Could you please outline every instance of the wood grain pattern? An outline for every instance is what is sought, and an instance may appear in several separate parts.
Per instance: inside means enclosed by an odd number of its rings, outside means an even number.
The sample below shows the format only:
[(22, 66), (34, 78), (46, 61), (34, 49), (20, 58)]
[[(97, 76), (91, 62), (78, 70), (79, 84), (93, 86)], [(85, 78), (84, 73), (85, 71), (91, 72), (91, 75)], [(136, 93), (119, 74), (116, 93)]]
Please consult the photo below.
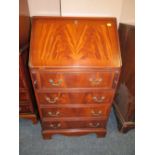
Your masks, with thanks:
[(109, 114), (109, 109), (110, 109), (109, 105), (102, 105), (102, 106), (86, 107), (79, 107), (81, 106), (76, 107), (72, 108), (74, 107), (66, 108), (65, 106), (65, 108), (61, 106), (62, 107), (55, 107), (41, 108), (43, 118), (44, 117), (53, 118), (70, 117), (102, 117), (107, 116), (108, 112)]
[[(34, 80), (41, 81), (37, 83), (38, 88), (46, 89), (57, 88), (81, 88), (79, 87), (89, 88), (102, 87), (107, 89), (112, 87), (114, 76), (114, 72), (82, 72), (59, 72), (55, 73), (44, 70), (44, 71), (39, 73), (39, 75), (40, 77), (35, 76), (36, 78), (32, 80)], [(53, 81), (52, 83), (50, 82)]]
[(49, 104), (47, 105), (68, 104), (98, 104), (111, 103), (114, 93), (111, 91), (95, 91), (89, 90), (91, 91), (79, 92), (60, 92), (60, 90), (57, 94), (56, 92), (54, 93), (46, 91), (47, 92), (41, 93), (37, 92), (37, 96), (39, 100), (39, 103), (44, 105)]
[(44, 139), (50, 139), (53, 134), (76, 135), (82, 135), (90, 133), (96, 133), (98, 137), (104, 137), (106, 133), (106, 125), (109, 116), (116, 87), (118, 83), (120, 71), (121, 63), (118, 38), (117, 32), (116, 21), (114, 18), (89, 18), (67, 17), (34, 17), (32, 25), (31, 42), (29, 62), (30, 71), (41, 120), (42, 128), (42, 134)]
[(27, 44), (29, 44), (30, 34), (30, 18), (28, 4), (27, 0), (19, 0), (19, 48), (21, 48)]
[(78, 121), (80, 120), (76, 121), (78, 120), (74, 121), (76, 120), (72, 121), (60, 121), (62, 120), (58, 121), (44, 121), (42, 125), (43, 127), (43, 129), (47, 130), (64, 129), (75, 129), (76, 127), (76, 129), (80, 128), (78, 129), (87, 128), (104, 128), (105, 126), (105, 120), (103, 119), (94, 119), (90, 120), (85, 120), (81, 121), (83, 120)]
[[(119, 45), (116, 38), (117, 38), (115, 19), (111, 18), (106, 20), (102, 19), (94, 20), (96, 19), (90, 19), (88, 20), (84, 18), (45, 18), (37, 17), (33, 19), (33, 24), (32, 28), (31, 41), (34, 44), (31, 44), (31, 48), (30, 63), (31, 67), (42, 66), (59, 67), (65, 67), (91, 66), (95, 66), (99, 67), (103, 66), (110, 67), (114, 66), (121, 67), (121, 61), (119, 55)], [(110, 26), (107, 25), (110, 23)], [(36, 54), (37, 51), (37, 56)]]

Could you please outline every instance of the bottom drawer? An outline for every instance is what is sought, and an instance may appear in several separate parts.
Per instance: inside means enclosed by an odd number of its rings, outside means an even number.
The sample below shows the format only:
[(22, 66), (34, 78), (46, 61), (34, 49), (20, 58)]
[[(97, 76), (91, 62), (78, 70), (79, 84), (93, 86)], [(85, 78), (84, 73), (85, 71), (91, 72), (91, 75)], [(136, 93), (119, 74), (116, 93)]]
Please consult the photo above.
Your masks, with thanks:
[(43, 130), (58, 129), (73, 129), (88, 128), (104, 128), (106, 125), (106, 120), (101, 120), (101, 119), (99, 120), (87, 120), (83, 121), (85, 120), (76, 121), (78, 120), (74, 121), (60, 121), (62, 120), (58, 121), (48, 121), (44, 122), (46, 121), (42, 122), (42, 124)]
[(32, 113), (32, 109), (30, 105), (20, 105), (19, 108), (19, 112), (22, 113)]

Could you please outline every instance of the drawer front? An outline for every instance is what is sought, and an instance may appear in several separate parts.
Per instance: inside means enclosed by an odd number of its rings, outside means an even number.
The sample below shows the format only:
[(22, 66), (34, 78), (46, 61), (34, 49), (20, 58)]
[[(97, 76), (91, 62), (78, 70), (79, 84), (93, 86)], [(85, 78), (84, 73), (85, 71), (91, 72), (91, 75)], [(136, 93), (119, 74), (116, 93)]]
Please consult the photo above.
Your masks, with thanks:
[(25, 100), (19, 100), (19, 105), (31, 105), (32, 104), (31, 100), (30, 100), (23, 101)]
[(96, 104), (111, 103), (113, 98), (113, 93), (112, 91), (106, 92), (93, 91), (91, 92), (75, 92), (71, 93), (65, 92), (53, 93), (49, 92), (45, 93), (37, 93), (37, 96), (39, 100), (40, 104), (47, 104), (51, 105), (56, 104)]
[(20, 67), (19, 70), (19, 88), (26, 88), (26, 84), (24, 80), (25, 79), (22, 73), (22, 69)]
[(103, 120), (93, 120), (81, 121), (83, 120), (79, 121), (50, 121), (42, 122), (42, 126), (44, 130), (49, 130), (53, 129), (51, 130), (58, 129), (73, 129), (88, 128), (104, 128), (106, 126), (106, 122), (103, 118)]
[(44, 72), (40, 72), (40, 80), (36, 80), (41, 82), (38, 83), (38, 84), (40, 88), (77, 88), (95, 88), (99, 87), (106, 88), (112, 88), (113, 81), (114, 77), (114, 73), (112, 72), (91, 72), (85, 73), (75, 72), (67, 73), (69, 72), (64, 73), (60, 73)]
[(19, 113), (32, 113), (32, 109), (30, 105), (20, 105), (19, 108)]
[(22, 101), (28, 101), (29, 100), (29, 96), (27, 92), (19, 92), (19, 100)]
[(24, 79), (23, 81), (20, 77), (19, 80), (19, 88), (26, 88), (25, 86)]
[(70, 117), (101, 117), (106, 116), (108, 115), (110, 106), (106, 105), (102, 106), (101, 108), (101, 106), (97, 107), (90, 107), (92, 108), (88, 107), (89, 108), (83, 107), (77, 107), (79, 108), (75, 107), (67, 108), (66, 107), (64, 108), (60, 107), (62, 108), (41, 108), (42, 114), (43, 117), (46, 118), (53, 118)]

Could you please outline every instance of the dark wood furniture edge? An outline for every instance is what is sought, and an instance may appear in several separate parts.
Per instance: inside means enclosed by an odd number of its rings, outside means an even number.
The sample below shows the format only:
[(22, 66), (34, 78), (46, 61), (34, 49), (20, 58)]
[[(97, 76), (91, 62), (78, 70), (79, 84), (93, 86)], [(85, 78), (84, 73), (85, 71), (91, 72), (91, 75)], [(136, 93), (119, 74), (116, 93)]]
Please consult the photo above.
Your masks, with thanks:
[(106, 129), (100, 128), (102, 129), (69, 129), (53, 130), (42, 130), (42, 134), (43, 138), (44, 139), (46, 140), (51, 139), (54, 134), (61, 134), (67, 136), (80, 136), (92, 133), (95, 133), (98, 139), (99, 138), (105, 137), (106, 133)]
[(118, 124), (118, 128), (121, 133), (127, 133), (130, 129), (134, 129), (135, 127), (135, 122), (133, 122), (125, 121), (116, 103), (116, 102), (115, 100), (113, 104), (114, 110)]
[(36, 115), (34, 114), (26, 114), (22, 113), (24, 114), (19, 114), (19, 117), (25, 119), (30, 119), (31, 120), (33, 124), (37, 124), (38, 121)]
[[(36, 109), (38, 109), (35, 107), (37, 107), (34, 95), (34, 92), (31, 79), (30, 74), (30, 72), (27, 64), (26, 68), (25, 65), (21, 57), (21, 61), (19, 64), (20, 66), (20, 63), (24, 66), (22, 69), (22, 70), (24, 74), (25, 79), (28, 79), (24, 81), (26, 82), (26, 90), (27, 91), (25, 91), (25, 87), (23, 92), (28, 92), (29, 94), (31, 104), (31, 108), (33, 108), (33, 113), (21, 113), (19, 114), (19, 118), (22, 118), (31, 120), (33, 124), (36, 124), (37, 122), (38, 116), (39, 118), (38, 113)], [(26, 44), (19, 49), (19, 55), (25, 54), (23, 52), (27, 50), (29, 50), (29, 44), (30, 43)], [(23, 91), (22, 88), (19, 88), (19, 91)], [(26, 61), (28, 61), (27, 59)]]

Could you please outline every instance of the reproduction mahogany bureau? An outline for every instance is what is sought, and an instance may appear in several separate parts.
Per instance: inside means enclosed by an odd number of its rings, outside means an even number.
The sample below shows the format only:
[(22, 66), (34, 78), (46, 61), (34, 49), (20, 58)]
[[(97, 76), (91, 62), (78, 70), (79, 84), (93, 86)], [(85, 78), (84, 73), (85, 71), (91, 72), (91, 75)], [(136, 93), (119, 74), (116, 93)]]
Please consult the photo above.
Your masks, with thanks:
[(30, 47), (29, 67), (34, 89), (42, 125), (42, 134), (44, 139), (50, 139), (53, 134), (76, 135), (82, 135), (90, 133), (96, 133), (98, 137), (103, 137), (106, 133), (106, 126), (111, 108), (115, 91), (119, 78), (121, 64), (121, 60), (116, 22), (116, 18), (94, 18), (62, 17), (33, 17), (32, 22), (32, 29)]

